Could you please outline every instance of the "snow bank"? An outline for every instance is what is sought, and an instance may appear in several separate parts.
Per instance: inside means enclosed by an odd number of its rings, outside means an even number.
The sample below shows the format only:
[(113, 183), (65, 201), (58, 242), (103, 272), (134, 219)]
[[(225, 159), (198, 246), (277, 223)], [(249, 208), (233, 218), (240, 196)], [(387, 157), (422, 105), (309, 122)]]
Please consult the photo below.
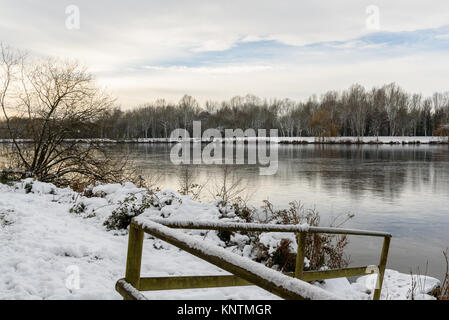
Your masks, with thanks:
[[(352, 136), (347, 137), (331, 137), (325, 138), (325, 142), (342, 143), (360, 143), (373, 144), (377, 143), (382, 144), (409, 144), (415, 144), (419, 143), (423, 144), (436, 143), (449, 143), (448, 137), (428, 136), (373, 136), (358, 137)], [(109, 139), (75, 139), (82, 143), (89, 143), (93, 142), (105, 144), (132, 143), (151, 144), (163, 143), (166, 144), (172, 144), (180, 142), (192, 142), (194, 143), (209, 142), (211, 141), (197, 138), (178, 139), (166, 138), (138, 138), (136, 139), (115, 140)], [(214, 138), (214, 141), (220, 143), (228, 141), (246, 141), (250, 142), (270, 140), (279, 143), (319, 143), (324, 138), (316, 137), (276, 137), (272, 138), (268, 137), (246, 137), (244, 138)], [(12, 139), (0, 139), (0, 143), (12, 143)], [(25, 143), (32, 142), (31, 140), (15, 140), (18, 142)], [(75, 141), (72, 139), (67, 139), (67, 141)]]
[[(344, 143), (363, 144), (420, 144), (443, 143), (448, 143), (448, 137), (433, 137), (411, 136), (380, 136), (378, 137), (334, 137), (324, 138), (324, 142), (329, 143), (335, 143), (346, 144)], [(320, 143), (321, 139), (317, 137), (281, 137), (273, 139), (280, 143), (299, 143), (297, 144), (306, 143)]]
[[(115, 282), (125, 275), (126, 258), (128, 238), (126, 234), (106, 231), (103, 222), (120, 199), (124, 198), (131, 192), (142, 191), (132, 185), (96, 186), (95, 190), (101, 197), (86, 197), (67, 189), (59, 189), (49, 185), (45, 186), (33, 181), (24, 181), (13, 186), (0, 185), (0, 265), (0, 299), (122, 299), (115, 289)], [(166, 276), (226, 274), (225, 272), (156, 239), (146, 239), (143, 255), (142, 272), (143, 276)], [(200, 299), (271, 299), (278, 298), (257, 287), (247, 287), (238, 292), (233, 288), (191, 290), (175, 292), (157, 292), (144, 293), (148, 298), (179, 298), (194, 297)], [(86, 202), (87, 210), (94, 211), (96, 215), (86, 218), (82, 215), (69, 212), (73, 205), (81, 201)], [(79, 287), (73, 285), (72, 280), (79, 275)], [(161, 200), (168, 193), (160, 193)], [(183, 205), (188, 205), (189, 201), (183, 201)], [(173, 206), (180, 206), (176, 201)], [(212, 209), (211, 214), (217, 214)]]
[[(122, 299), (115, 289), (115, 282), (124, 276), (125, 272), (128, 237), (126, 232), (108, 231), (103, 224), (122, 201), (131, 196), (140, 202), (148, 192), (131, 184), (92, 185), (84, 194), (27, 179), (10, 186), (0, 184), (0, 299)], [(146, 236), (143, 255), (142, 276), (216, 275), (228, 273), (159, 240)], [(219, 209), (216, 203), (199, 203), (170, 190), (154, 194), (155, 204), (144, 211), (142, 217), (198, 221), (215, 220), (223, 216), (223, 208)], [(203, 289), (146, 292), (145, 296), (152, 299), (276, 299), (279, 298), (255, 286), (250, 287)], [(368, 299), (372, 294), (372, 276), (366, 276), (351, 284), (345, 279), (332, 279), (317, 285), (342, 299)], [(412, 281), (409, 276), (393, 271), (387, 271), (382, 298), (395, 299), (406, 299)], [(184, 232), (210, 246), (220, 246), (230, 252), (236, 252), (244, 256), (250, 256), (244, 235), (234, 235), (232, 241), (241, 247), (227, 247), (217, 236), (215, 232), (189, 230)], [(418, 292), (414, 297), (431, 298), (422, 293), (435, 286), (439, 281), (427, 276), (425, 289)], [(278, 238), (275, 233), (264, 235), (266, 244), (274, 245)], [(225, 212), (228, 217), (232, 217), (232, 212)], [(227, 217), (226, 221), (239, 221)], [(73, 280), (79, 278), (79, 286)]]
[[(400, 300), (421, 299), (429, 300), (434, 298), (427, 294), (435, 289), (440, 285), (440, 281), (432, 277), (421, 275), (402, 274), (397, 271), (387, 269), (385, 273), (381, 294), (381, 299), (390, 300)], [(357, 279), (355, 286), (358, 290), (372, 293), (374, 289), (377, 280), (376, 275), (367, 275)]]

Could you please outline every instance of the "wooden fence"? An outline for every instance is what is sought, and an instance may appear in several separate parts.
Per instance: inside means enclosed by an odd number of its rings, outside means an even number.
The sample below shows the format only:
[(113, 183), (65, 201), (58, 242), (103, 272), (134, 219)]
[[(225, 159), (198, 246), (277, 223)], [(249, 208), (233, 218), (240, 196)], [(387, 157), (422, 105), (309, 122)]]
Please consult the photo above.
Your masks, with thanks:
[[(372, 273), (377, 273), (377, 282), (373, 296), (374, 300), (379, 300), (381, 292), (391, 237), (390, 233), (371, 231), (336, 228), (306, 227), (298, 225), (251, 224), (243, 223), (207, 222), (178, 221), (166, 219), (158, 219), (146, 220), (135, 217), (130, 226), (126, 271), (125, 278), (118, 281), (115, 289), (126, 299), (145, 299), (140, 291), (204, 288), (256, 285), (285, 299), (305, 299), (322, 298), (326, 295), (306, 296), (299, 290), (279, 285), (279, 282), (284, 282), (288, 276), (301, 280), (295, 284), (299, 287), (305, 282), (335, 278), (366, 275)], [(170, 229), (185, 229), (260, 232), (288, 232), (296, 234), (298, 243), (295, 272), (290, 274), (282, 274), (278, 271), (278, 283), (271, 278), (264, 276), (265, 271), (261, 269), (258, 273), (245, 268), (248, 259), (235, 255), (231, 257), (220, 257), (201, 249), (201, 243), (189, 236), (184, 234), (169, 232)], [(379, 237), (383, 238), (383, 244), (379, 264), (368, 266), (336, 269), (319, 271), (304, 271), (305, 247), (306, 233), (319, 233)], [(225, 270), (233, 274), (231, 275), (166, 277), (141, 277), (141, 267), (144, 233), (150, 234)], [(252, 261), (248, 261), (254, 264), (263, 266)]]

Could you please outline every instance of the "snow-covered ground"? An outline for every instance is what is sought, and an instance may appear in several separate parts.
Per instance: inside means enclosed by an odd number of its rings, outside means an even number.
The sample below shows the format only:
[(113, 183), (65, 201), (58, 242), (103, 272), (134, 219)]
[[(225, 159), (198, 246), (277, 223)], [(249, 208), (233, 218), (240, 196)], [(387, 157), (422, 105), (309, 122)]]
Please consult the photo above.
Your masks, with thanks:
[[(0, 184), (0, 299), (122, 299), (114, 289), (116, 281), (124, 276), (128, 237), (126, 232), (108, 231), (103, 224), (118, 204), (131, 194), (139, 197), (146, 192), (130, 184), (99, 185), (92, 189), (93, 196), (86, 197), (67, 189), (60, 189), (50, 184), (27, 180), (11, 186)], [(144, 244), (142, 276), (167, 276), (227, 274), (224, 271), (163, 242), (148, 236)], [(150, 208), (143, 215), (181, 219), (218, 219), (219, 211), (215, 203), (197, 203), (172, 191), (163, 191), (156, 196), (161, 204), (158, 209)], [(244, 287), (146, 292), (146, 296), (151, 299), (277, 299), (279, 298), (255, 286)], [(352, 284), (346, 279), (333, 279), (317, 285), (342, 299), (370, 299), (376, 281), (375, 274), (359, 278)], [(410, 299), (411, 276), (387, 269), (382, 295), (382, 299)], [(433, 298), (423, 293), (428, 292), (439, 284), (439, 280), (429, 277), (416, 277), (416, 298), (427, 299)], [(214, 245), (223, 245), (214, 232), (189, 231), (192, 236)], [(77, 213), (71, 210), (75, 205), (84, 208)], [(79, 272), (79, 288), (76, 286)]]

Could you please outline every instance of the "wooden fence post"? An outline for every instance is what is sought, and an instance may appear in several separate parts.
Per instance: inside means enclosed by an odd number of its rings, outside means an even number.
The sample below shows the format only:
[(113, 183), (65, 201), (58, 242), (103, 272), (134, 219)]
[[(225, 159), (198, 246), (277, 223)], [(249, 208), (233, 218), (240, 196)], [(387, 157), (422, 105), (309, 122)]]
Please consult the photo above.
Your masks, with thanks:
[(295, 274), (295, 278), (301, 279), (303, 278), (304, 270), (305, 251), (306, 243), (306, 233), (304, 232), (300, 232), (297, 236), (297, 244), (298, 246), (296, 259)]
[(129, 283), (135, 288), (139, 291), (140, 283), (140, 279), (141, 265), (144, 235), (144, 231), (135, 225), (131, 224), (130, 226), (128, 247), (126, 269), (126, 273), (125, 280)]
[(381, 295), (382, 285), (383, 285), (384, 275), (386, 267), (389, 248), (391, 238), (389, 236), (385, 236), (387, 237), (384, 237), (383, 245), (380, 259), (379, 268), (379, 272), (374, 293), (374, 297), (372, 298), (375, 300), (379, 300)]

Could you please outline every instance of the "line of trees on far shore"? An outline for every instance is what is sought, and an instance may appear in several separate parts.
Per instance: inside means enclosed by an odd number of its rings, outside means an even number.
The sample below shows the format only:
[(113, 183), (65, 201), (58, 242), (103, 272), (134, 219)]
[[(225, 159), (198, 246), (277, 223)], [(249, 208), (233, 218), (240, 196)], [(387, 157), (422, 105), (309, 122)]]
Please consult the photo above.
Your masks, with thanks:
[[(117, 107), (106, 111), (100, 116), (90, 120), (89, 130), (79, 130), (76, 138), (105, 138), (114, 139), (159, 138), (169, 137), (172, 131), (179, 128), (186, 129), (192, 133), (192, 121), (201, 121), (203, 131), (208, 128), (229, 129), (278, 129), (280, 136), (421, 136), (446, 135), (449, 122), (449, 92), (436, 93), (429, 97), (406, 92), (395, 83), (369, 89), (357, 84), (342, 92), (330, 91), (319, 97), (313, 96), (305, 101), (294, 101), (290, 99), (261, 99), (253, 95), (234, 97), (228, 101), (208, 101), (202, 106), (191, 96), (185, 95), (177, 104), (161, 99), (124, 111)], [(16, 126), (28, 126), (26, 119), (16, 118), (10, 120)], [(0, 138), (8, 138), (7, 133), (0, 122)], [(27, 130), (17, 130), (23, 133)]]

